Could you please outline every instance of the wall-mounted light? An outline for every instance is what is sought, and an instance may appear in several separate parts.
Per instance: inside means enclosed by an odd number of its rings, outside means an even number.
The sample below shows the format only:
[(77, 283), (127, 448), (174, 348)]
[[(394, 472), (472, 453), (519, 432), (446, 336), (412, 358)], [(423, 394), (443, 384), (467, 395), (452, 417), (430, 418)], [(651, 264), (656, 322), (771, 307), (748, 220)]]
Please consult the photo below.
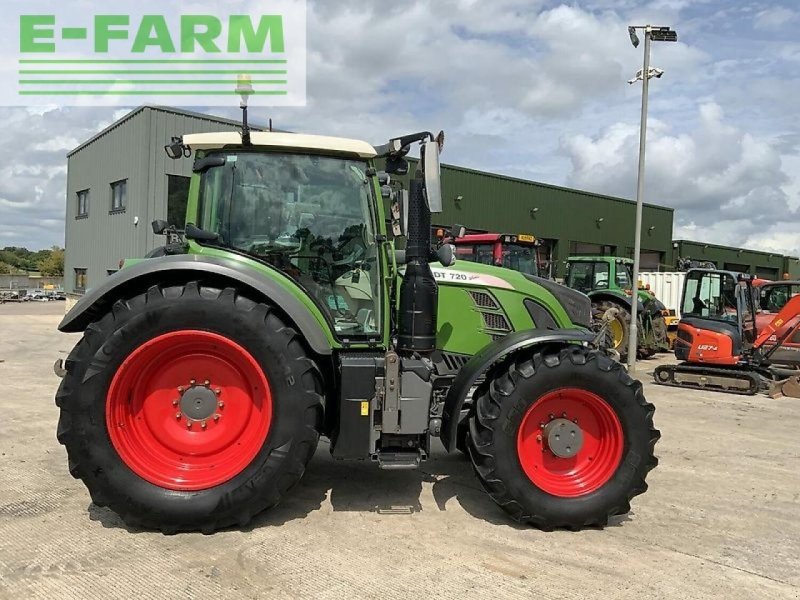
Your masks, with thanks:
[(673, 242), (673, 248), (676, 249), (680, 246), (679, 245), (677, 242)]
[(653, 231), (657, 228), (654, 226), (650, 226), (648, 229), (648, 231), (652, 232)]
[(536, 214), (539, 212), (539, 208), (537, 207), (535, 207), (530, 210), (530, 215), (532, 218), (536, 218)]
[(707, 244), (703, 246), (704, 249), (708, 249), (709, 247)]
[(601, 217), (597, 219), (596, 218), (596, 222), (599, 226), (604, 220), (604, 219), (605, 218)]
[(460, 208), (460, 204), (463, 199), (463, 195), (459, 195), (454, 198), (454, 203), (457, 208)]

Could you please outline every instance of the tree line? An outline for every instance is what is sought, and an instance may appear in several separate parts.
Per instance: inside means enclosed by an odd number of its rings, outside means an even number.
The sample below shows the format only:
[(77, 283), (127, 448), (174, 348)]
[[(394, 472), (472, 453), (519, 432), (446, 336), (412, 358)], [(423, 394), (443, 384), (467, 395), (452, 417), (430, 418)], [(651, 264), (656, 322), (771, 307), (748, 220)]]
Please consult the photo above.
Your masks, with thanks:
[(64, 270), (64, 249), (57, 246), (43, 250), (33, 251), (20, 247), (7, 246), (0, 250), (0, 274), (21, 274), (33, 271), (37, 271), (46, 276), (63, 276)]

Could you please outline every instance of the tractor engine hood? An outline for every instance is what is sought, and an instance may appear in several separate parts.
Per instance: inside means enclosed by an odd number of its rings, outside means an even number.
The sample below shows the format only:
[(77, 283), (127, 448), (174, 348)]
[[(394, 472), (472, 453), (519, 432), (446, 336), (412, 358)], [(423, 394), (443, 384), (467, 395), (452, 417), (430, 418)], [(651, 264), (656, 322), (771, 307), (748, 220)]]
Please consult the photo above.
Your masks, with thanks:
[(523, 274), (526, 279), (545, 288), (561, 303), (566, 313), (575, 324), (590, 327), (592, 320), (591, 300), (586, 294), (544, 278)]
[(572, 324), (589, 328), (592, 322), (591, 301), (587, 295), (546, 279), (529, 275), (504, 268), (463, 261), (452, 267), (430, 266), (438, 284), (466, 287), (474, 286), (502, 290), (512, 290), (531, 297), (535, 296), (535, 290), (528, 291), (526, 287), (532, 284), (542, 287), (559, 302)]

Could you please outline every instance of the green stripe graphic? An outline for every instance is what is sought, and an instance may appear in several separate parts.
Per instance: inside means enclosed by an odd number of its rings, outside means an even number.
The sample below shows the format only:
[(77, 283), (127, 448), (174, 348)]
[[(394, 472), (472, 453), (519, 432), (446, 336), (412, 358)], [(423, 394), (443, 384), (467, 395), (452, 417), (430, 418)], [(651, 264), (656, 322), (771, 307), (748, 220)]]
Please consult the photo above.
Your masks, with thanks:
[(19, 64), (286, 64), (288, 60), (268, 59), (210, 59), (206, 60), (198, 59), (20, 59)]
[[(99, 90), (95, 91), (85, 90), (21, 90), (18, 95), (23, 95), (34, 96), (39, 95), (43, 96), (50, 95), (87, 95), (91, 96), (102, 95), (116, 95), (120, 96), (135, 95), (151, 95), (155, 96), (164, 95), (214, 95), (219, 96), (240, 95), (235, 91), (221, 91), (199, 90), (194, 91), (184, 90), (136, 90), (123, 92), (110, 90)], [(288, 91), (257, 91), (253, 95), (268, 95), (273, 96), (284, 95), (288, 95)]]

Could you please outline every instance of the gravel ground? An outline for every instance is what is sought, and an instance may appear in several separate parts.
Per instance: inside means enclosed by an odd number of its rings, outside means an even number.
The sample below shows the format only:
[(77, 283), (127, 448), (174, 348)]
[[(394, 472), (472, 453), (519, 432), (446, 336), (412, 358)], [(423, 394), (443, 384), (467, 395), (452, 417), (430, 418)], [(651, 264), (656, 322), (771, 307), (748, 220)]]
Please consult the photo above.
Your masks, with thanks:
[(800, 483), (797, 436), (800, 426), (800, 399), (737, 396), (663, 388), (649, 383), (652, 368), (669, 357), (644, 362), (641, 371), (648, 399), (657, 406), (656, 423), (664, 435), (657, 448), (661, 465), (649, 475), (650, 491), (634, 500), (632, 512), (603, 530), (543, 532), (513, 525), (479, 488), (467, 460), (439, 449), (418, 472), (383, 472), (370, 464), (333, 462), (323, 441), (301, 484), (282, 505), (258, 517), (252, 527), (205, 536), (200, 534), (164, 535), (127, 529), (113, 513), (93, 506), (83, 485), (68, 475), (65, 453), (54, 437), (58, 413), (52, 401), (58, 382), (51, 369), (54, 359), (65, 356), (78, 338), (55, 331), (64, 303), (0, 304), (0, 381), (3, 387), (0, 427), (0, 598), (382, 598), (435, 597), (556, 598), (800, 598)]

